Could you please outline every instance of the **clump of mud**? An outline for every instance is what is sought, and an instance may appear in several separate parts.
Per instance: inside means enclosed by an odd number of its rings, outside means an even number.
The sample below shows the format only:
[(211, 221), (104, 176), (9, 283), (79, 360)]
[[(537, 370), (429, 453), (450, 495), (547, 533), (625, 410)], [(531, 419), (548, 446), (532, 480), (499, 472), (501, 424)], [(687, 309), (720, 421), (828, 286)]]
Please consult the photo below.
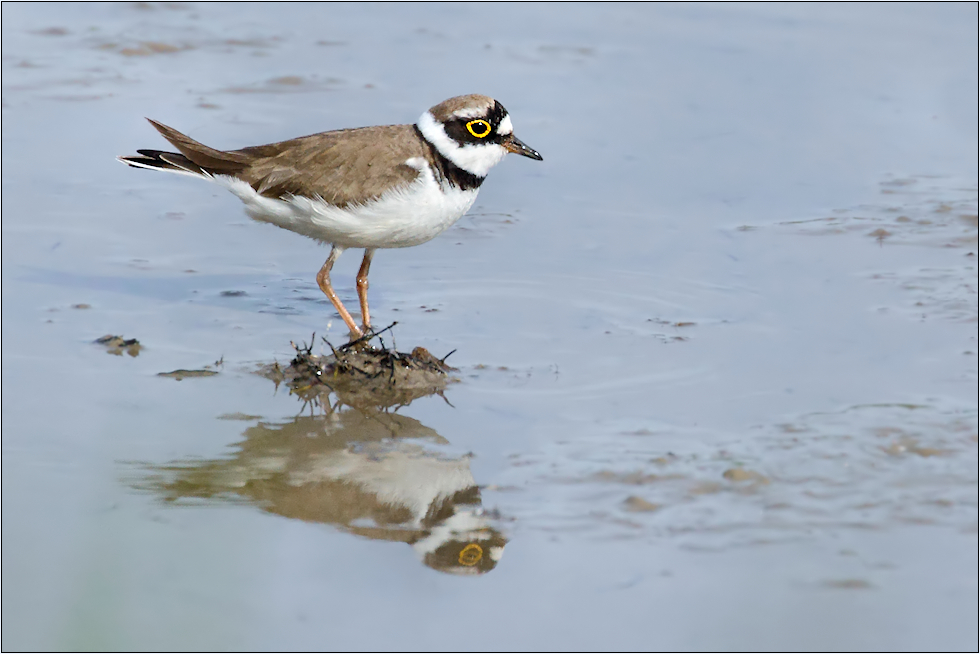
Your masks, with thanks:
[(108, 353), (117, 356), (121, 356), (124, 352), (131, 357), (137, 357), (142, 349), (142, 346), (137, 339), (126, 339), (122, 336), (107, 334), (95, 340), (94, 343), (104, 346)]
[[(312, 353), (312, 343), (308, 346), (293, 345), (297, 354), (286, 368), (277, 363), (263, 367), (257, 372), (279, 384), (284, 382), (292, 392), (306, 401), (326, 407), (330, 405), (329, 394), (335, 394), (338, 403), (354, 407), (392, 408), (407, 405), (416, 399), (435, 394), (441, 395), (449, 382), (457, 381), (448, 374), (456, 370), (444, 362), (452, 352), (439, 359), (420, 346), (407, 353), (389, 349), (377, 333), (336, 348), (323, 338), (323, 342), (332, 350), (330, 355), (316, 355)], [(378, 336), (379, 346), (371, 345), (369, 341)]]

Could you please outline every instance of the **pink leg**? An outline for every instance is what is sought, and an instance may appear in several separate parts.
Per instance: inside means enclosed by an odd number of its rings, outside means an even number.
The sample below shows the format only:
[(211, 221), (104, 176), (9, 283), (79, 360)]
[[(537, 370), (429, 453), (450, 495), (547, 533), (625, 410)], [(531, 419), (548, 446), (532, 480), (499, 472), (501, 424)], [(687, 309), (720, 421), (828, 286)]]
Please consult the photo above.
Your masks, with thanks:
[(331, 286), (330, 277), (330, 272), (336, 260), (345, 249), (335, 245), (317, 275), (317, 281), (320, 288), (332, 303), (349, 329), (351, 334), (352, 338), (358, 338), (363, 335), (351, 316)]
[(375, 250), (370, 248), (365, 250), (362, 262), (356, 278), (356, 284), (360, 305), (362, 317), (362, 325), (365, 332), (369, 331), (371, 327), (367, 293), (369, 288), (368, 275), (371, 263)]

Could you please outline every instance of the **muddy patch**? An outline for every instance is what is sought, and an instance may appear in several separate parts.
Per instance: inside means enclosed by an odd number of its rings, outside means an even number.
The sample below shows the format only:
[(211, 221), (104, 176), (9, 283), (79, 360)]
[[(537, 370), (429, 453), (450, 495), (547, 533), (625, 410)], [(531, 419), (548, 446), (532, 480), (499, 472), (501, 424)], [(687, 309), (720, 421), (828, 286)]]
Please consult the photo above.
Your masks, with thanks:
[[(847, 233), (861, 234), (882, 244), (896, 244), (975, 248), (978, 241), (977, 185), (953, 179), (930, 176), (890, 178), (880, 182), (881, 201), (833, 211), (827, 216), (781, 222), (780, 226), (803, 234), (824, 235)], [(748, 225), (742, 229), (754, 229)]]
[(337, 78), (322, 78), (316, 75), (305, 76), (295, 75), (285, 75), (246, 85), (231, 86), (220, 89), (218, 92), (232, 95), (251, 94), (314, 93), (335, 90), (345, 84), (345, 80)]
[(134, 358), (138, 356), (143, 347), (137, 339), (127, 339), (122, 336), (117, 335), (107, 334), (95, 340), (94, 343), (98, 344), (104, 347), (109, 354), (116, 356), (121, 356), (125, 353)]
[[(542, 482), (564, 486), (568, 494), (564, 514), (546, 522), (548, 527), (560, 525), (607, 537), (611, 529), (621, 537), (673, 534), (686, 544), (712, 548), (798, 539), (814, 528), (848, 530), (884, 529), (895, 524), (939, 524), (967, 533), (976, 532), (976, 407), (937, 402), (854, 405), (837, 411), (799, 415), (787, 421), (750, 428), (741, 433), (721, 433), (698, 430), (632, 430), (601, 434), (602, 447), (610, 463), (597, 471), (572, 470), (593, 467), (570, 442), (543, 453), (515, 455), (511, 464), (529, 471)], [(635, 515), (629, 523), (620, 522), (621, 510)]]
[(158, 377), (172, 378), (178, 381), (190, 378), (201, 378), (217, 376), (224, 363), (223, 357), (211, 364), (206, 365), (199, 369), (177, 369), (172, 371), (156, 373)]
[(456, 380), (448, 375), (457, 370), (445, 363), (451, 352), (440, 359), (430, 353), (424, 347), (417, 347), (407, 353), (388, 348), (381, 337), (377, 335), (378, 345), (374, 346), (366, 339), (360, 339), (336, 348), (325, 339), (321, 341), (331, 349), (330, 355), (316, 355), (312, 353), (313, 344), (301, 346), (293, 344), (297, 354), (285, 368), (276, 363), (261, 366), (257, 372), (278, 384), (285, 383), (292, 393), (313, 404), (328, 408), (335, 402), (352, 407), (365, 408), (388, 408), (406, 406), (416, 399), (435, 394), (441, 395), (449, 383)]
[(215, 376), (219, 374), (217, 371), (208, 369), (178, 369), (173, 371), (157, 373), (157, 376), (162, 377), (175, 379), (177, 381), (189, 378), (198, 378)]

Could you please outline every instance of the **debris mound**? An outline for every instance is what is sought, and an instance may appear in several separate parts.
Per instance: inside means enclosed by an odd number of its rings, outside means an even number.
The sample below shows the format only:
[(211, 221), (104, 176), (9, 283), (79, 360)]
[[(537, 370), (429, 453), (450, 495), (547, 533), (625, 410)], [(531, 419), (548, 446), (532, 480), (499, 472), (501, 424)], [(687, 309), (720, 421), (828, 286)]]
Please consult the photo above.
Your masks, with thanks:
[[(379, 335), (391, 327), (335, 348), (328, 340), (322, 339), (332, 352), (327, 355), (314, 355), (312, 351), (315, 334), (310, 345), (302, 346), (292, 343), (297, 353), (286, 369), (274, 364), (259, 371), (277, 383), (285, 383), (291, 391), (307, 401), (329, 406), (328, 396), (333, 393), (340, 404), (361, 408), (387, 408), (404, 406), (421, 397), (436, 394), (441, 396), (448, 383), (456, 380), (448, 375), (456, 369), (446, 364), (445, 360), (452, 352), (440, 359), (421, 347), (416, 347), (409, 353), (399, 352), (386, 346)], [(370, 345), (370, 339), (378, 339), (379, 346)]]

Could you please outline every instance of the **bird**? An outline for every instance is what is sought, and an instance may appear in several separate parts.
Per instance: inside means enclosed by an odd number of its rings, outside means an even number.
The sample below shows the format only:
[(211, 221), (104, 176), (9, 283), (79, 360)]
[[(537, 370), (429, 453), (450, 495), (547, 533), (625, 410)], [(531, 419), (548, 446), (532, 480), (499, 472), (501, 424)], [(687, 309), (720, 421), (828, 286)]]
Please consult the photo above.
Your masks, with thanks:
[[(332, 247), (316, 278), (318, 285), (336, 309), (354, 341), (372, 333), (368, 301), (368, 274), (376, 249), (411, 247), (427, 242), (451, 226), (471, 208), (490, 169), (511, 152), (540, 162), (543, 157), (515, 136), (511, 116), (499, 102), (485, 95), (473, 94), (452, 97), (423, 112), (416, 123), (339, 129), (269, 144), (224, 151), (211, 148), (156, 120), (146, 119), (179, 152), (139, 149), (137, 155), (116, 157), (129, 166), (199, 177), (225, 187), (243, 202), (248, 216), (306, 236)], [(333, 289), (329, 273), (345, 249), (364, 249), (363, 258), (355, 280), (362, 321), (359, 326)]]

